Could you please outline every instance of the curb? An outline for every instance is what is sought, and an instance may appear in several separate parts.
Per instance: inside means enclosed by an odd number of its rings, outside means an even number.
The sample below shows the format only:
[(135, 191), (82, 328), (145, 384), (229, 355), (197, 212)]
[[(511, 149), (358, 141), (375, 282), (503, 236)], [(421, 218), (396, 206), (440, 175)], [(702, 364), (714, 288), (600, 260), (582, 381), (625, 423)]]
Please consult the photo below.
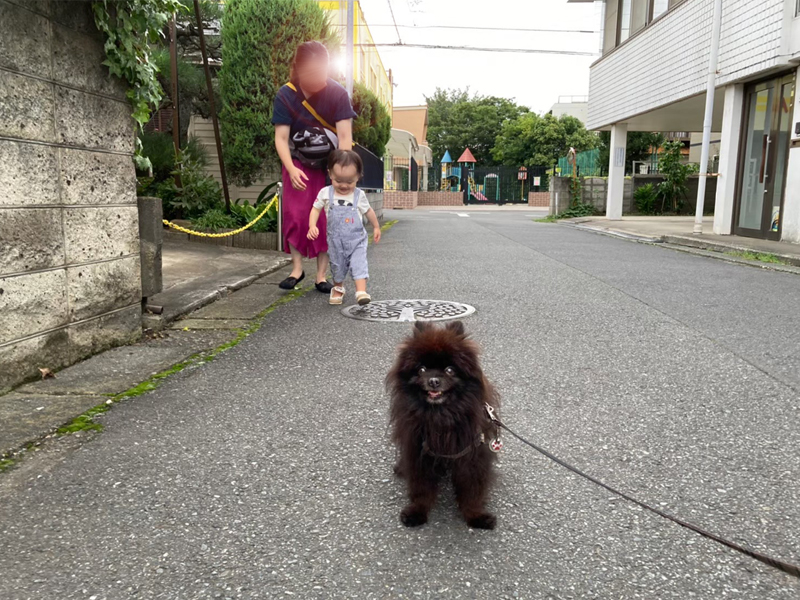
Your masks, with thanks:
[[(242, 289), (252, 284), (259, 279), (286, 267), (292, 261), (285, 258), (272, 267), (258, 271), (257, 273), (218, 287), (202, 296), (173, 310), (158, 314), (147, 312), (142, 315), (142, 324), (144, 329), (155, 331), (159, 331), (186, 314), (190, 313), (225, 297), (232, 292)], [(147, 305), (146, 310), (152, 305)]]
[(656, 237), (644, 236), (621, 231), (583, 225), (581, 221), (572, 221), (562, 223), (572, 228), (643, 244), (656, 245), (673, 250), (723, 261), (735, 264), (791, 274), (800, 275), (800, 257), (786, 254), (770, 253), (791, 264), (769, 263), (726, 255), (725, 252), (735, 251), (746, 252), (759, 252), (747, 247), (734, 244), (726, 244), (696, 239), (691, 237), (670, 235)]

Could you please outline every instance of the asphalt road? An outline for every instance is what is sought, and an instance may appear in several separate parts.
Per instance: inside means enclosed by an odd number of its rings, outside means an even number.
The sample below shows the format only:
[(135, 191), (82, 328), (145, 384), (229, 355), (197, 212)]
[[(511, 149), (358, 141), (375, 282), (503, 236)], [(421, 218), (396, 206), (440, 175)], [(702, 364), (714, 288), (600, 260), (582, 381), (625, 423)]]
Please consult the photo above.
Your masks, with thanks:
[[(407, 326), (347, 320), (314, 291), (270, 314), (262, 329), (206, 366), (174, 376), (153, 393), (122, 403), (104, 417), (105, 431), (90, 441), (38, 456), (0, 480), (0, 598), (498, 598), (797, 599), (800, 582), (629, 505), (507, 438), (491, 506), (499, 518), (494, 532), (471, 532), (461, 520), (447, 491), (425, 527), (408, 531), (397, 519), (405, 500), (403, 485), (392, 477), (394, 452), (387, 442), (387, 400), (381, 383)], [(734, 540), (790, 561), (800, 562), (800, 277), (735, 265), (550, 224), (534, 223), (529, 213), (457, 213), (391, 212), (400, 221), (370, 253), (373, 298), (436, 298), (469, 303), (478, 309), (465, 323), (484, 350), (484, 368), (503, 395), (503, 418), (515, 429), (587, 471), (663, 509)]]

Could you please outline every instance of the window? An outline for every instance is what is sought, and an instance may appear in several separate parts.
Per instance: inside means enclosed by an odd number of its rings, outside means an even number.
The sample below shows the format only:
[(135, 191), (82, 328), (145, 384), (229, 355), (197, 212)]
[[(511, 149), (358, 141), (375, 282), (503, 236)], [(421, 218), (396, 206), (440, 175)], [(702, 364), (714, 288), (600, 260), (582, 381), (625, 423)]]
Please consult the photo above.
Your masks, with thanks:
[[(607, 3), (604, 42), (604, 53), (623, 43), (633, 35), (647, 26), (655, 19), (661, 16), (674, 7), (684, 2), (686, 0), (611, 0)], [(796, 4), (800, 15), (800, 0), (796, 0)], [(613, 29), (616, 22), (616, 31)]]
[[(658, 17), (667, 11), (669, 7), (669, 0), (654, 0), (653, 9), (652, 20)], [(800, 0), (796, 0), (799, 2), (800, 4)]]
[(800, 0), (796, 0), (796, 5), (795, 16), (800, 16)]

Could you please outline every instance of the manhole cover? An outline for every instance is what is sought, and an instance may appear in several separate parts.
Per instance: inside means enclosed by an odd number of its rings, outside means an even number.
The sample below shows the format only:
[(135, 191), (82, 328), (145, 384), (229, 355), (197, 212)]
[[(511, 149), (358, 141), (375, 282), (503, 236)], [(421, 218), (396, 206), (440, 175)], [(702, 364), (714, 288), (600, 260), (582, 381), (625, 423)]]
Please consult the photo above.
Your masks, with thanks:
[(465, 317), (474, 313), (476, 309), (472, 306), (461, 303), (437, 300), (426, 300), (415, 299), (411, 300), (398, 300), (376, 301), (364, 306), (355, 305), (346, 307), (341, 311), (345, 316), (361, 320), (387, 322), (440, 321)]

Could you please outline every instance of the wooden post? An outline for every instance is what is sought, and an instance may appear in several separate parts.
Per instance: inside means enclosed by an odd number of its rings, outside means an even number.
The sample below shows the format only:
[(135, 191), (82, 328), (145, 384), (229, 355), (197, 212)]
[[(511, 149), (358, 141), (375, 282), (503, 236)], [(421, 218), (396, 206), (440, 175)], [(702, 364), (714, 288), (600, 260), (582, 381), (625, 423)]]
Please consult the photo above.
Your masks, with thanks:
[[(176, 20), (174, 14), (170, 24), (170, 55), (171, 77), (171, 93), (173, 109), (172, 122), (172, 130), (175, 155), (176, 159), (179, 157), (180, 149), (180, 120), (178, 90), (177, 44), (176, 33)], [(182, 185), (179, 170), (176, 169), (174, 178), (176, 186), (180, 188)]]
[(230, 214), (230, 199), (223, 157), (219, 127), (215, 105), (213, 89), (207, 55), (204, 34), (204, 29), (201, 16), (199, 2), (198, 0), (194, 0), (195, 13), (199, 31), (200, 46), (209, 100), (209, 109), (211, 114), (215, 137), (216, 146), (225, 202), (226, 211)]

